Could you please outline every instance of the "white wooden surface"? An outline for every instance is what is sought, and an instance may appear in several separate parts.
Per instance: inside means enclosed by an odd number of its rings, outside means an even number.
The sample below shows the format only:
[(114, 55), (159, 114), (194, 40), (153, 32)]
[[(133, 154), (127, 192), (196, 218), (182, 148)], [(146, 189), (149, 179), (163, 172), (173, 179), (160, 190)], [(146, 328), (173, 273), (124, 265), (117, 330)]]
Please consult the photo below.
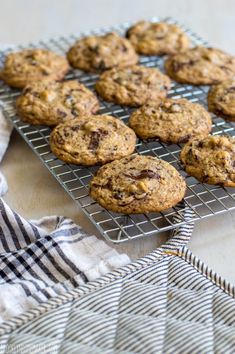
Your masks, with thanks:
[[(162, 1), (152, 0), (52, 0), (0, 0), (0, 43), (25, 43), (62, 34), (66, 35), (98, 27), (155, 16), (171, 16), (182, 22), (207, 40), (213, 45), (235, 54), (235, 38), (234, 34), (235, 26), (234, 18), (235, 8), (235, 0), (166, 0)], [(89, 232), (97, 234), (96, 230), (87, 221), (70, 198), (58, 184), (19, 136), (14, 131), (8, 150), (1, 167), (8, 180), (10, 190), (4, 198), (10, 205), (27, 218), (36, 218), (46, 214), (50, 215), (57, 214), (66, 215), (78, 222)], [(222, 275), (235, 284), (235, 212), (232, 212), (201, 221), (196, 224), (190, 247), (193, 252)], [(143, 255), (158, 246), (166, 239), (168, 235), (154, 235), (150, 237), (114, 246), (120, 251), (128, 253), (133, 259)]]

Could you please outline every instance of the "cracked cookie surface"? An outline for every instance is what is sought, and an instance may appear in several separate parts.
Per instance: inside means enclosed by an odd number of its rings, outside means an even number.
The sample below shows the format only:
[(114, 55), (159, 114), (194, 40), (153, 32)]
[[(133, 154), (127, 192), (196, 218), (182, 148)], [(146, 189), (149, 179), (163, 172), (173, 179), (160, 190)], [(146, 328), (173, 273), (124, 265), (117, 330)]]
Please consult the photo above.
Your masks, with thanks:
[(90, 184), (90, 194), (100, 205), (109, 210), (126, 214), (153, 212), (163, 211), (175, 205), (184, 198), (186, 187), (185, 181), (175, 168), (167, 162), (151, 156), (132, 155), (120, 160), (114, 161), (101, 167), (93, 178)]
[(51, 51), (43, 49), (27, 49), (17, 52), (13, 52), (7, 55), (5, 59), (3, 67), (0, 72), (0, 77), (4, 82), (13, 87), (22, 88), (31, 83), (35, 81), (47, 81), (60, 80), (64, 78), (69, 69), (69, 65), (66, 58)]
[(209, 136), (203, 139), (195, 139), (188, 142), (182, 149), (180, 157), (186, 171), (189, 175), (193, 176), (203, 183), (235, 187), (235, 140), (233, 137), (223, 136)]
[(176, 81), (183, 83), (195, 84), (196, 85), (216, 84), (230, 79), (234, 77), (235, 73), (235, 57), (232, 56), (226, 53), (221, 50), (214, 48), (210, 48), (199, 46), (189, 49), (184, 52), (175, 54), (167, 59), (165, 63), (165, 68), (169, 76)]
[(166, 98), (151, 105), (146, 105), (133, 112), (129, 120), (129, 124), (139, 137), (145, 139), (158, 139), (166, 143), (184, 143), (193, 137), (204, 136), (208, 135), (211, 130), (212, 122), (210, 115), (201, 104), (193, 103), (185, 99), (174, 99)]
[(146, 21), (140, 21), (128, 29), (126, 36), (130, 41), (134, 47), (137, 52), (144, 55), (154, 55), (173, 54), (184, 50), (188, 48), (190, 44), (190, 41), (186, 34), (176, 25), (163, 22), (154, 23)]
[(35, 124), (53, 126), (63, 122), (71, 120), (85, 114), (95, 114), (99, 109), (99, 102), (95, 94), (76, 80), (68, 80), (70, 81), (58, 82), (46, 82), (42, 81), (33, 83), (25, 88), (21, 96), (17, 99), (16, 104), (17, 112), (23, 121), (31, 124)]
[(226, 119), (231, 121), (235, 121), (235, 80), (230, 80), (220, 84), (212, 86), (208, 94), (208, 107), (211, 112), (213, 112), (219, 116), (221, 116)]
[(52, 152), (60, 159), (66, 162), (75, 164), (88, 165), (103, 164), (110, 161), (121, 158), (133, 153), (135, 149), (136, 140), (136, 136), (133, 130), (128, 127), (120, 120), (111, 116), (103, 115), (99, 115), (93, 116), (85, 115), (74, 120), (56, 126), (52, 132), (50, 138), (50, 144)]
[(96, 84), (96, 90), (101, 97), (108, 101), (123, 105), (134, 106), (132, 107), (140, 106), (150, 101), (154, 101), (160, 98), (164, 98), (171, 86), (171, 83), (169, 78), (158, 70), (158, 69), (135, 65), (125, 68), (117, 68), (104, 72), (100, 77)]
[(135, 51), (131, 43), (126, 39), (113, 32), (100, 36), (91, 36), (85, 37), (77, 41), (69, 50), (67, 54), (67, 57), (71, 65), (75, 68), (83, 70), (89, 72), (101, 72), (118, 66), (123, 67), (134, 64), (138, 63), (138, 56)]

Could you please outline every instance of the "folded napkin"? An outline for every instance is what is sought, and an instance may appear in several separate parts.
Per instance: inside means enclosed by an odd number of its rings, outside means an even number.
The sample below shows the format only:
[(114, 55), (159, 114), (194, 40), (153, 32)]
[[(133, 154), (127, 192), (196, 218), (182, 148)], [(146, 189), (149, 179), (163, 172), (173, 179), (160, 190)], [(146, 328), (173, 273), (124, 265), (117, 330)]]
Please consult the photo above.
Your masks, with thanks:
[[(0, 323), (7, 320), (12, 316), (15, 316), (40, 303), (46, 301), (50, 298), (94, 279), (130, 262), (129, 256), (120, 254), (105, 243), (94, 236), (89, 236), (69, 218), (58, 216), (47, 216), (39, 220), (28, 221), (14, 211), (0, 198)], [(0, 163), (7, 148), (12, 128), (0, 110)], [(7, 190), (6, 180), (0, 171), (0, 196), (4, 195)]]

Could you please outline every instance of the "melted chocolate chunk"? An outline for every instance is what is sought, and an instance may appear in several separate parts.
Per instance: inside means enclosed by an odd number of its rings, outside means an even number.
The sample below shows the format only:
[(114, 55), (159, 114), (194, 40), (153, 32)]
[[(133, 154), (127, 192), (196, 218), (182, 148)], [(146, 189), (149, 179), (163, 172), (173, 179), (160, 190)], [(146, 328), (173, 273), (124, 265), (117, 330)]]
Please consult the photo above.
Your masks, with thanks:
[(89, 145), (89, 149), (94, 151), (97, 150), (98, 147), (100, 142), (100, 139), (104, 136), (108, 135), (108, 132), (102, 129), (98, 129), (97, 131), (91, 133), (91, 137)]
[(195, 63), (199, 61), (195, 59), (196, 60), (190, 60), (187, 62), (180, 63), (173, 61), (172, 64), (173, 67), (173, 71), (176, 72), (180, 70), (185, 66), (191, 66), (195, 64)]
[(63, 118), (67, 116), (67, 113), (63, 111), (62, 111), (59, 109), (57, 109), (57, 114), (61, 117)]
[(135, 175), (125, 174), (124, 174), (125, 176), (134, 180), (137, 180), (146, 178), (150, 178), (159, 179), (161, 178), (159, 174), (151, 170), (141, 170), (143, 171), (139, 171), (141, 172)]
[(101, 60), (98, 65), (97, 67), (99, 70), (103, 70), (107, 69), (106, 65), (104, 61), (105, 60)]
[(190, 139), (191, 135), (189, 134), (186, 135), (182, 137), (178, 140), (178, 143), (185, 143)]
[(226, 94), (229, 93), (235, 92), (235, 86), (230, 86), (232, 87), (227, 88), (224, 93)]

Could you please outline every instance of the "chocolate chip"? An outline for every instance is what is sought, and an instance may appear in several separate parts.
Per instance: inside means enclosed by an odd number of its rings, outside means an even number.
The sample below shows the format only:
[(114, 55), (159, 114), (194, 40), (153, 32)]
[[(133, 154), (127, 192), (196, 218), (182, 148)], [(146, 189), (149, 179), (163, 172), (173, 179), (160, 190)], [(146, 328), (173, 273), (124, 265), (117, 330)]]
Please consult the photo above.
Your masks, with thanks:
[(188, 134), (184, 136), (180, 138), (179, 137), (178, 143), (185, 143), (192, 137), (190, 136), (192, 135)]
[(127, 52), (128, 51), (127, 47), (123, 44), (121, 48), (122, 53), (123, 52)]
[(122, 192), (120, 191), (115, 191), (113, 195), (114, 198), (120, 200), (126, 195)]
[(235, 86), (230, 86), (232, 87), (227, 88), (224, 93), (227, 94), (228, 93), (235, 92)]
[(91, 132), (91, 137), (90, 142), (88, 148), (94, 151), (98, 148), (101, 138), (108, 135), (108, 131), (107, 131), (103, 129), (97, 129), (97, 131)]
[(185, 66), (191, 66), (195, 64), (195, 63), (199, 61), (195, 59), (196, 60), (190, 60), (187, 62), (177, 63), (179, 62), (173, 61), (172, 64), (174, 73), (175, 72), (179, 71), (180, 70)]
[(146, 169), (148, 170), (143, 170), (139, 173), (135, 175), (131, 174), (132, 175), (128, 174), (124, 174), (126, 177), (136, 180), (147, 178), (161, 179), (159, 178), (161, 178), (159, 174), (151, 170)]
[(201, 141), (198, 142), (198, 147), (201, 148), (203, 147), (203, 142)]
[(59, 109), (57, 109), (57, 114), (61, 117), (63, 118), (67, 116), (67, 113)]
[(62, 143), (63, 145), (65, 141), (64, 140), (63, 136), (57, 131), (55, 136), (55, 140), (57, 143), (62, 145)]
[(99, 63), (97, 67), (99, 70), (103, 70), (107, 69), (106, 65), (104, 60), (102, 59)]
[(234, 167), (235, 169), (235, 161), (232, 162), (232, 167)]
[(70, 129), (75, 132), (79, 131), (81, 129), (81, 125), (77, 124), (78, 125), (73, 125)]

